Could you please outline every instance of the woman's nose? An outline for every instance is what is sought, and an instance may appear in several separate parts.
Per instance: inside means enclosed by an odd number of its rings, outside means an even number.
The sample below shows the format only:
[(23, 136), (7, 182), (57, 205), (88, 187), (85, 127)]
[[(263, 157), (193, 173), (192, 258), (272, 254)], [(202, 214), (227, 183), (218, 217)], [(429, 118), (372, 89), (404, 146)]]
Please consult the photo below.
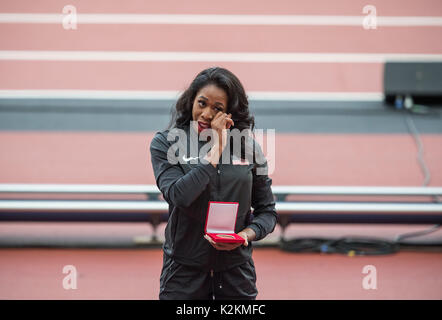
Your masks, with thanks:
[(211, 110), (207, 110), (210, 108), (207, 108), (207, 109), (203, 111), (202, 116), (205, 120), (210, 121), (213, 119), (213, 112)]

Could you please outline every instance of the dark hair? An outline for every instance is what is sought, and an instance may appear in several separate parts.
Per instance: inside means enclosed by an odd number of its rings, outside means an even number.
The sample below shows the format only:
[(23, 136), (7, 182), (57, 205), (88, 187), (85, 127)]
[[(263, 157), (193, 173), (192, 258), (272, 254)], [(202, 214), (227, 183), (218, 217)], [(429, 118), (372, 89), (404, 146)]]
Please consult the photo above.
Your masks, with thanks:
[(231, 113), (234, 125), (231, 129), (235, 128), (240, 130), (247, 129), (254, 130), (254, 118), (249, 112), (249, 108), (247, 96), (241, 83), (235, 75), (227, 69), (219, 67), (211, 67), (200, 72), (195, 78), (190, 85), (177, 100), (175, 108), (172, 113), (172, 117), (168, 128), (182, 128), (188, 125), (192, 119), (192, 110), (195, 97), (199, 90), (208, 85), (212, 84), (224, 90), (227, 95), (228, 99), (227, 113)]

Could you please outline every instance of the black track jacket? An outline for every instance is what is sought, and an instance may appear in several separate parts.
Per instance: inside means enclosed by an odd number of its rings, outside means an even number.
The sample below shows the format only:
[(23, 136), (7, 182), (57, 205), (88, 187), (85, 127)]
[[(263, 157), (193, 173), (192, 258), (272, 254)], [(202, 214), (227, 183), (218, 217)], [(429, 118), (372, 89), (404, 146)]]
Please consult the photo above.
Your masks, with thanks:
[[(222, 271), (249, 261), (252, 253), (252, 243), (247, 247), (241, 246), (231, 251), (221, 251), (214, 249), (204, 237), (204, 231), (207, 211), (209, 201), (239, 202), (239, 206), (235, 230), (235, 234), (248, 227), (255, 231), (257, 240), (261, 239), (274, 230), (277, 218), (274, 199), (271, 189), (272, 180), (266, 175), (257, 175), (255, 170), (259, 167), (267, 169), (267, 161), (263, 164), (220, 164), (216, 168), (209, 163), (201, 163), (199, 159), (190, 161), (173, 164), (168, 161), (168, 150), (178, 140), (168, 141), (167, 137), (169, 130), (157, 132), (152, 141), (150, 147), (152, 165), (157, 185), (169, 205), (169, 218), (165, 233), (164, 253), (180, 264), (197, 267), (203, 270)], [(208, 142), (198, 141), (198, 150)], [(190, 125), (183, 129), (189, 134)], [(191, 140), (187, 133), (187, 142)]]

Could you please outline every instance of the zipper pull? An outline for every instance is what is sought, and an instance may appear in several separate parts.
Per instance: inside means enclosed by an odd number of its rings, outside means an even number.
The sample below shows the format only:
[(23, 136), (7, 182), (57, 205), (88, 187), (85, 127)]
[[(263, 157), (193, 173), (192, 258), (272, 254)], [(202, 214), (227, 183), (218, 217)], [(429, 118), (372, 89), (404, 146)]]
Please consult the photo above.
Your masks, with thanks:
[(215, 300), (214, 281), (213, 283), (214, 279), (213, 281), (214, 276), (214, 272), (212, 268), (210, 271), (210, 276), (212, 280), (211, 279), (212, 285), (212, 300)]

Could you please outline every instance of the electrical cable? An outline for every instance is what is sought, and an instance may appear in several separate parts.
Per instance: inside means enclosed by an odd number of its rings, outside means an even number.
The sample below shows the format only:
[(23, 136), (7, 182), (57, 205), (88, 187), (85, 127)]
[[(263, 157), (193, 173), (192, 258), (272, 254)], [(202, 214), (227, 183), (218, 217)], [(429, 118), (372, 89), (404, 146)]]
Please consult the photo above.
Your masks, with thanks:
[(281, 250), (291, 252), (299, 252), (297, 253), (306, 252), (321, 252), (321, 246), (325, 245), (333, 241), (321, 238), (297, 238), (289, 240), (281, 239), (279, 245)]
[(440, 224), (436, 224), (425, 230), (414, 232), (406, 233), (399, 235), (395, 237), (395, 242), (399, 244), (405, 239), (415, 237), (424, 235), (437, 231), (441, 226)]
[(388, 240), (358, 237), (345, 237), (337, 239), (309, 238), (297, 238), (290, 240), (281, 240), (280, 245), (280, 249), (283, 251), (301, 253), (309, 252), (322, 253), (337, 253), (351, 256), (374, 255), (384, 255), (396, 253), (399, 248), (397, 244)]
[(430, 182), (431, 178), (431, 174), (423, 158), (424, 148), (418, 131), (415, 125), (414, 121), (410, 116), (408, 113), (405, 118), (407, 126), (410, 132), (414, 139), (418, 149), (417, 159), (421, 169), (424, 175), (424, 179), (423, 186), (428, 186)]
[(370, 238), (356, 237), (351, 238), (343, 238), (339, 239), (332, 243), (332, 247), (336, 250), (337, 253), (345, 254), (351, 256), (358, 255), (356, 256), (367, 255), (384, 255), (396, 253), (399, 249), (397, 244), (393, 242), (386, 240)]
[[(424, 179), (423, 186), (428, 186), (431, 180), (431, 173), (426, 164), (423, 156), (424, 152), (424, 147), (422, 142), (420, 136), (413, 119), (409, 114), (406, 114), (405, 121), (410, 132), (413, 137), (418, 149), (417, 159), (421, 169), (424, 175)], [(399, 244), (403, 242), (404, 239), (416, 237), (428, 234), (436, 231), (440, 228), (441, 224), (436, 224), (427, 229), (421, 231), (413, 232), (397, 235), (395, 238), (395, 243)], [(435, 202), (439, 203), (440, 199), (438, 195), (434, 195), (433, 198)], [(409, 109), (410, 112), (414, 112), (414, 107), (418, 105), (412, 105)]]
[[(295, 252), (300, 253), (304, 252), (337, 253), (344, 254), (349, 256), (362, 255), (384, 255), (398, 252), (404, 239), (412, 238), (432, 233), (436, 231), (440, 228), (441, 224), (436, 224), (425, 230), (397, 235), (393, 241), (378, 239), (358, 237), (344, 237), (336, 240), (320, 238), (297, 238), (289, 240), (281, 239), (279, 246), (282, 251)], [(423, 156), (424, 152), (424, 147), (414, 121), (410, 115), (406, 113), (405, 121), (409, 131), (414, 139), (418, 149), (417, 158), (420, 168), (424, 175), (424, 179), (423, 186), (428, 186), (431, 180), (431, 173), (426, 164)], [(416, 105), (409, 99), (407, 108), (409, 112), (420, 114), (429, 114), (428, 107)], [(438, 195), (433, 196), (434, 201), (439, 203), (440, 199)]]

